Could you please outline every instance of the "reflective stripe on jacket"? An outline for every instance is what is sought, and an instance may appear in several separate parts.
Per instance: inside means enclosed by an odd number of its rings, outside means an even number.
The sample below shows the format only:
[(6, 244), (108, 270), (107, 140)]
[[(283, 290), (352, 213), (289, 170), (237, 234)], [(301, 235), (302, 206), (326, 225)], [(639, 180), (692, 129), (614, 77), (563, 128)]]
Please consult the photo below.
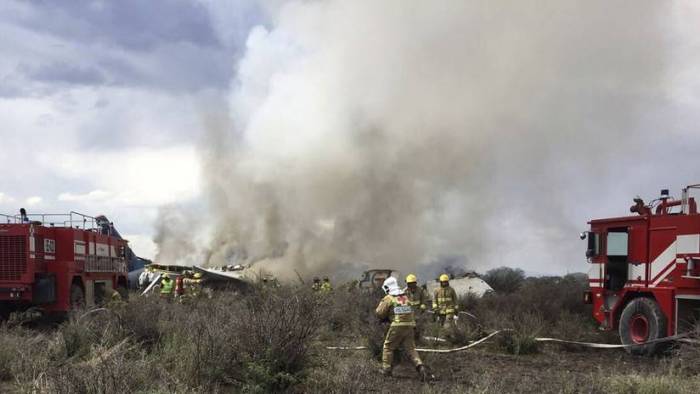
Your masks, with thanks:
[(452, 287), (449, 286), (445, 287), (441, 287), (435, 290), (434, 298), (433, 303), (433, 308), (436, 313), (441, 314), (454, 314), (458, 308), (457, 301), (457, 297), (456, 293)]
[(413, 309), (409, 303), (408, 297), (404, 294), (396, 296), (387, 295), (383, 298), (377, 308), (376, 311), (377, 316), (381, 319), (389, 318), (391, 322), (391, 327), (400, 326), (415, 326), (415, 319)]
[(409, 288), (405, 291), (409, 299), (409, 304), (414, 308), (414, 312), (419, 310), (425, 310), (427, 307), (427, 305), (430, 301), (427, 293), (424, 289), (420, 287), (416, 287), (415, 291), (413, 291)]

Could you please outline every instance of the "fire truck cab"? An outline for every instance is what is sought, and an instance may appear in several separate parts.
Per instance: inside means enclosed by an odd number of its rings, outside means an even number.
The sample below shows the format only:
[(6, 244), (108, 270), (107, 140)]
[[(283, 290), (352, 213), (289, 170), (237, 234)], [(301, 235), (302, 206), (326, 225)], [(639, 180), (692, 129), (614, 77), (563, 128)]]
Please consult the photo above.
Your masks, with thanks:
[(700, 217), (695, 199), (689, 195), (694, 189), (700, 189), (700, 184), (684, 187), (681, 199), (675, 199), (669, 196), (668, 190), (662, 190), (661, 197), (646, 205), (640, 197), (634, 199), (635, 204), (629, 210), (637, 216), (590, 220), (590, 231), (581, 234), (581, 238), (588, 241), (586, 255), (590, 265), (588, 273), (590, 290), (585, 293), (585, 300), (593, 305), (593, 316), (604, 330), (618, 330), (622, 342), (630, 353), (651, 356), (667, 346), (665, 342), (645, 343), (687, 331), (700, 317)]
[(64, 314), (73, 309), (100, 305), (109, 300), (115, 290), (119, 292), (122, 298), (127, 298), (127, 263), (126, 259), (127, 241), (114, 234), (112, 223), (74, 212), (63, 215), (46, 214), (28, 215), (23, 210), (20, 215), (0, 215), (0, 312), (6, 317), (12, 312), (32, 309), (47, 314)]

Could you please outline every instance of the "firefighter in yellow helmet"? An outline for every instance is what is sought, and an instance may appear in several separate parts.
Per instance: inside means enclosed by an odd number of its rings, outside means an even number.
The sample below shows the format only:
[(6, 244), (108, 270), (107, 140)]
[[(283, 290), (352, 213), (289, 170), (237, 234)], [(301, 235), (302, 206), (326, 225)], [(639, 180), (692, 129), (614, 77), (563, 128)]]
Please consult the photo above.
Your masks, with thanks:
[(320, 290), (323, 292), (330, 292), (333, 290), (329, 277), (324, 277), (323, 282), (321, 285)]
[(416, 274), (409, 274), (406, 278), (406, 285), (407, 283), (406, 294), (409, 299), (409, 303), (412, 307), (416, 316), (416, 323), (415, 336), (417, 342), (421, 337), (422, 315), (427, 311), (427, 306), (430, 302), (428, 291), (422, 287), (418, 286)]
[(110, 301), (107, 303), (107, 307), (110, 308), (120, 308), (126, 304), (123, 299), (122, 295), (120, 293), (117, 289), (113, 289), (110, 297)]
[(195, 299), (200, 297), (202, 293), (202, 289), (203, 281), (201, 272), (195, 272), (190, 279), (189, 277), (183, 279), (183, 284), (185, 288), (185, 295), (190, 299)]
[(457, 294), (453, 288), (449, 286), (449, 277), (446, 273), (439, 276), (440, 287), (435, 290), (433, 301), (433, 310), (440, 324), (443, 325), (447, 322), (453, 323), (457, 320), (458, 304)]
[(386, 376), (391, 376), (394, 351), (402, 347), (415, 366), (424, 381), (428, 375), (427, 370), (419, 356), (416, 350), (414, 338), (415, 320), (415, 316), (408, 297), (405, 293), (403, 289), (399, 288), (396, 278), (390, 276), (384, 282), (382, 287), (386, 295), (381, 301), (376, 309), (376, 313), (379, 318), (383, 320), (387, 319), (391, 321), (389, 329), (386, 335), (383, 347), (382, 360), (382, 373)]

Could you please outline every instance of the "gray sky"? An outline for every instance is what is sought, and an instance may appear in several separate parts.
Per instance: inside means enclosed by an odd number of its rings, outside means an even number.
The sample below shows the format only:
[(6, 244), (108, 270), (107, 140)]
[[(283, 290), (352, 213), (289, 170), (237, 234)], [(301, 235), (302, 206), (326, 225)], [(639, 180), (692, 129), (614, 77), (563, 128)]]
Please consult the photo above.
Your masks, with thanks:
[(199, 166), (195, 147), (201, 135), (201, 108), (225, 95), (250, 27), (265, 22), (259, 7), (252, 1), (126, 1), (3, 1), (0, 5), (0, 152), (0, 213), (14, 213), (22, 205), (32, 212), (61, 212), (72, 210), (93, 214), (107, 213), (128, 237), (139, 254), (150, 257), (155, 253), (151, 240), (157, 207), (166, 203), (191, 201), (200, 195)]
[[(15, 213), (22, 205), (32, 212), (62, 212), (72, 210), (110, 216), (140, 256), (153, 257), (156, 251), (153, 241), (158, 208), (165, 205), (201, 205), (205, 201), (200, 149), (204, 135), (203, 119), (210, 109), (237, 97), (235, 82), (251, 78), (236, 74), (238, 64), (244, 57), (250, 32), (259, 34), (261, 24), (272, 33), (261, 41), (284, 40), (295, 28), (295, 11), (301, 26), (307, 17), (297, 9), (287, 10), (279, 0), (258, 4), (253, 0), (217, 1), (11, 1), (0, 2), (0, 213)], [(474, 225), (487, 226), (493, 235), (501, 231), (508, 247), (489, 246), (489, 262), (478, 265), (478, 269), (502, 265), (519, 266), (533, 273), (557, 273), (586, 270), (577, 231), (584, 230), (588, 218), (626, 214), (633, 196), (654, 197), (663, 186), (677, 192), (684, 184), (700, 182), (700, 129), (700, 35), (698, 7), (691, 1), (678, 1), (669, 10), (662, 25), (667, 51), (657, 53), (665, 67), (662, 90), (634, 90), (635, 99), (651, 110), (636, 115), (637, 130), (624, 133), (625, 141), (610, 140), (609, 159), (587, 154), (574, 160), (546, 161), (546, 167), (524, 166), (520, 169), (533, 177), (533, 183), (519, 182), (508, 187), (508, 176), (494, 178), (501, 185), (489, 189), (483, 199), (512, 199), (512, 204), (549, 195), (564, 199), (550, 210), (542, 208), (514, 215), (512, 210)], [(497, 150), (497, 154), (527, 157), (529, 144), (510, 150)], [(258, 67), (254, 61), (266, 49), (260, 44), (249, 58), (246, 67)], [(585, 118), (586, 108), (574, 108), (576, 123)], [(533, 220), (528, 215), (557, 215), (555, 220)], [(636, 64), (624, 64), (619, 73), (635, 73)], [(534, 135), (533, 146), (547, 143), (546, 136)], [(561, 116), (566, 122), (566, 114), (542, 114), (537, 116)], [(571, 92), (572, 97), (587, 94), (583, 90)], [(595, 125), (597, 113), (590, 113), (591, 124)], [(503, 167), (499, 173), (520, 173)], [(561, 215), (570, 226), (561, 226)], [(597, 162), (610, 163), (599, 168)]]

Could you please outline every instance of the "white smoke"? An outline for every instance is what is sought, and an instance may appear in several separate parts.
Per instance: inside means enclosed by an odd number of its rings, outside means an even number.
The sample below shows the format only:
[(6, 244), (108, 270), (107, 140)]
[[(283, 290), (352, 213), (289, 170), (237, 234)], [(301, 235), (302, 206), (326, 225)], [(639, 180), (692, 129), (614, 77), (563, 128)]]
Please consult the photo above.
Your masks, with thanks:
[(627, 144), (644, 138), (643, 115), (653, 110), (653, 97), (664, 94), (667, 55), (667, 4), (651, 1), (591, 2), (571, 1), (352, 1), (289, 1), (273, 9), (272, 26), (253, 28), (231, 89), (230, 119), (209, 122), (203, 154), (215, 229), (207, 263), (214, 265), (258, 261), (279, 274), (348, 272), (357, 263), (412, 271), (443, 256), (465, 256), (471, 269), (484, 269), (521, 258), (541, 261), (533, 266), (544, 270), (547, 264), (580, 259), (580, 245), (570, 242), (584, 225), (588, 213), (575, 210), (581, 196), (594, 197), (590, 189), (611, 183), (605, 169), (618, 162)]

